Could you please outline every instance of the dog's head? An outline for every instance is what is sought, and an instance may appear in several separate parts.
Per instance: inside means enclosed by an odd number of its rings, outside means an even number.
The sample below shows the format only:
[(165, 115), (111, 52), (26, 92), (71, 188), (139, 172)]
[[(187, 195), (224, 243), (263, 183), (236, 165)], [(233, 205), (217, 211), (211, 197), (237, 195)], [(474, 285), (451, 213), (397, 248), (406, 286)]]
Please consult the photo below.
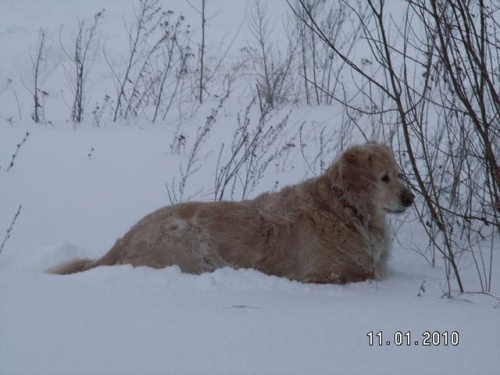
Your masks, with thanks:
[(330, 181), (333, 185), (341, 189), (346, 199), (355, 206), (370, 204), (385, 212), (394, 213), (401, 213), (411, 206), (415, 197), (401, 179), (399, 169), (388, 145), (370, 142), (364, 145), (354, 146), (343, 152), (327, 171)]

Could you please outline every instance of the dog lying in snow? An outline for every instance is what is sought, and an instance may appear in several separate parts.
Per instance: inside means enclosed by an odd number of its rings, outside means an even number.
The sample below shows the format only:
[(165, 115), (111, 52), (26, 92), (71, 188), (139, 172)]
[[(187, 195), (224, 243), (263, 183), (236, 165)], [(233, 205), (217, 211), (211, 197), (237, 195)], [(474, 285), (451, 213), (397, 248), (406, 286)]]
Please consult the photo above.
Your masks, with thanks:
[(384, 277), (391, 244), (385, 214), (400, 213), (413, 204), (414, 196), (400, 179), (398, 167), (388, 146), (371, 142), (349, 148), (338, 157), (324, 174), (274, 193), (265, 193), (252, 200), (237, 202), (193, 202), (164, 207), (146, 216), (117, 241), (110, 251), (98, 260), (77, 259), (53, 268), (47, 272), (61, 275), (85, 271), (99, 266), (127, 264), (157, 268), (178, 265), (183, 272), (198, 274), (223, 267), (254, 268), (264, 273), (312, 283), (344, 283)]

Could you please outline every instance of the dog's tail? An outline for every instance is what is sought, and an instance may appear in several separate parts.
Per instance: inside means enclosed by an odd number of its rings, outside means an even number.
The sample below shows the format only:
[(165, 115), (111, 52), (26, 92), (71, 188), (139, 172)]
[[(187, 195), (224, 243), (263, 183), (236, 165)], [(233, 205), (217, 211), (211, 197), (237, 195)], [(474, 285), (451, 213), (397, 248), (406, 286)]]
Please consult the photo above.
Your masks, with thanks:
[(58, 275), (67, 275), (80, 272), (83, 272), (98, 266), (99, 265), (97, 261), (88, 259), (84, 259), (78, 258), (80, 259), (74, 259), (63, 263), (59, 265), (46, 270), (46, 273)]

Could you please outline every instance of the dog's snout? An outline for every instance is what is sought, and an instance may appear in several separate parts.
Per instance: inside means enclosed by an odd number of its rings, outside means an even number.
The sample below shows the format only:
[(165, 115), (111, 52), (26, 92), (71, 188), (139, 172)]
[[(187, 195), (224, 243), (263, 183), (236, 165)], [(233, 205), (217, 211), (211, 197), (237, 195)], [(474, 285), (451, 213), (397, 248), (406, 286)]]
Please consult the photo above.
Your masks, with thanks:
[(408, 190), (406, 190), (402, 192), (401, 197), (401, 201), (404, 207), (408, 207), (412, 205), (414, 201), (415, 196)]

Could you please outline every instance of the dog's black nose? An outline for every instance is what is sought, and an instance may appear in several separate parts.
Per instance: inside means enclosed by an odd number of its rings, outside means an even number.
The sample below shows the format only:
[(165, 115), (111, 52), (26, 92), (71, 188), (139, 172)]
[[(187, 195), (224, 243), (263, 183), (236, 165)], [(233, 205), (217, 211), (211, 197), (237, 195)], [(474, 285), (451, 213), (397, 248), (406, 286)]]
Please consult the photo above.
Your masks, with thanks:
[(408, 207), (412, 205), (414, 201), (415, 196), (409, 191), (403, 191), (401, 195), (401, 201), (404, 207)]

